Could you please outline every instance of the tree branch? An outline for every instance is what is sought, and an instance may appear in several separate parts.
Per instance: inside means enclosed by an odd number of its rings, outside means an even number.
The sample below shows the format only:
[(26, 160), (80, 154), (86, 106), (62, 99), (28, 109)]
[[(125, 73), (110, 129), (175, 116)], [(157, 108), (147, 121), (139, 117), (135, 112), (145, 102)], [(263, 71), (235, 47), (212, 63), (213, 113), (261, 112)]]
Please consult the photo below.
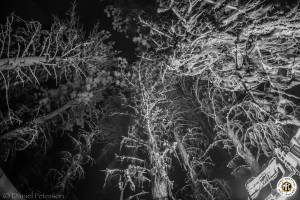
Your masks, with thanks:
[[(78, 101), (73, 100), (71, 101), (70, 101), (66, 104), (60, 108), (52, 112), (47, 115), (39, 117), (35, 119), (30, 123), (32, 124), (39, 125), (44, 123), (49, 120), (52, 119), (63, 112), (75, 105), (77, 105), (79, 104)], [(9, 139), (17, 137), (25, 131), (23, 130), (28, 130), (28, 129), (27, 125), (26, 127), (18, 128), (14, 130), (8, 132), (0, 136), (0, 141), (3, 140), (9, 140)]]

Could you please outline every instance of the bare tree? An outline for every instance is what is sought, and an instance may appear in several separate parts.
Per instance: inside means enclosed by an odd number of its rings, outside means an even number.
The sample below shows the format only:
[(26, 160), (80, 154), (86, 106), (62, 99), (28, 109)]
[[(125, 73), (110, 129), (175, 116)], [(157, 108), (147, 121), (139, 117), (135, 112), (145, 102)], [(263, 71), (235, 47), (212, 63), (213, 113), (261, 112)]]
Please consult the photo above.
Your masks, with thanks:
[(111, 44), (107, 41), (109, 34), (101, 29), (96, 25), (89, 35), (85, 34), (81, 28), (73, 6), (68, 15), (69, 19), (63, 20), (55, 18), (50, 30), (44, 30), (38, 21), (26, 21), (14, 15), (9, 15), (5, 24), (1, 25), (0, 42), (0, 81), (1, 85), (0, 92), (1, 107), (0, 112), (0, 128), (1, 158), (5, 162), (16, 152), (35, 148), (40, 152), (45, 153), (54, 146), (53, 142), (57, 141), (57, 137), (65, 137), (69, 146), (61, 152), (61, 159), (54, 168), (50, 169), (47, 177), (53, 181), (55, 190), (66, 192), (75, 180), (84, 176), (83, 166), (93, 160), (90, 156), (91, 147), (94, 141), (101, 136), (104, 136), (101, 121), (106, 111), (103, 95), (107, 89), (116, 86), (120, 89), (121, 83), (117, 84), (118, 78), (112, 69), (117, 70), (124, 65), (124, 61), (116, 57)]
[[(231, 160), (227, 166), (233, 169), (233, 174), (237, 174), (242, 169), (247, 170), (254, 174), (258, 173), (261, 167), (260, 161), (264, 158), (272, 156), (274, 148), (285, 145), (287, 137), (286, 128), (292, 126), (299, 126), (298, 109), (295, 102), (299, 97), (290, 94), (288, 90), (299, 85), (298, 68), (299, 19), (299, 5), (287, 10), (281, 10), (277, 4), (269, 5), (260, 1), (223, 1), (219, 2), (209, 1), (170, 1), (159, 1), (161, 7), (158, 11), (162, 17), (160, 21), (152, 21), (146, 18), (140, 17), (140, 23), (151, 30), (147, 42), (152, 46), (155, 53), (161, 59), (167, 73), (179, 77), (191, 78), (193, 95), (192, 100), (198, 102), (198, 109), (214, 123), (214, 139), (202, 155), (207, 155), (212, 148), (221, 145), (230, 151), (236, 150)], [(181, 143), (183, 136), (175, 135), (185, 167), (191, 169), (185, 145)], [(196, 173), (190, 169), (190, 176), (192, 181)], [(172, 20), (162, 20), (167, 16), (173, 16)], [(244, 165), (237, 161), (243, 159)]]
[(127, 186), (130, 186), (131, 190), (136, 192), (140, 189), (139, 193), (127, 198), (131, 199), (139, 195), (143, 195), (148, 192), (144, 189), (151, 184), (151, 195), (153, 199), (162, 200), (172, 198), (172, 182), (169, 178), (168, 173), (172, 163), (172, 156), (175, 152), (176, 142), (172, 142), (172, 135), (170, 131), (172, 130), (172, 123), (171, 115), (168, 111), (168, 106), (169, 102), (167, 96), (171, 89), (172, 84), (169, 79), (165, 76), (165, 69), (158, 67), (154, 67), (160, 64), (154, 59), (144, 55), (138, 63), (134, 65), (131, 78), (125, 77), (128, 83), (134, 90), (134, 94), (132, 102), (134, 106), (128, 105), (134, 109), (134, 121), (127, 136), (122, 139), (121, 148), (126, 148), (128, 153), (118, 158), (127, 164), (126, 169), (106, 169), (107, 178), (117, 174), (120, 177), (119, 182), (119, 187), (121, 191), (121, 195), (120, 199), (123, 199), (124, 192)]
[(183, 191), (187, 194), (190, 189), (193, 193), (192, 197), (188, 197), (186, 198), (201, 199), (226, 199), (230, 198), (230, 190), (226, 182), (216, 178), (210, 178), (211, 172), (210, 174), (211, 169), (214, 165), (213, 160), (211, 159), (209, 150), (215, 136), (208, 118), (203, 114), (201, 109), (198, 109), (198, 103), (194, 98), (193, 89), (185, 85), (191, 82), (188, 78), (184, 78), (177, 84), (181, 86), (176, 91), (172, 100), (173, 104), (169, 109), (173, 110), (175, 126), (173, 133), (177, 144), (177, 149), (179, 156), (179, 160), (185, 171), (187, 172), (188, 184), (183, 187)]

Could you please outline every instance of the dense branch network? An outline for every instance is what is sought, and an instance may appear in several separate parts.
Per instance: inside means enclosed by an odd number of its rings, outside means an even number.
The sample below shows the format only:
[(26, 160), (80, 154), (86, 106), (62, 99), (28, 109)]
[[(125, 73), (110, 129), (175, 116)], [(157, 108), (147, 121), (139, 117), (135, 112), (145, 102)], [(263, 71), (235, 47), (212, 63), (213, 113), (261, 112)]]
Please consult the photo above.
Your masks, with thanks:
[[(73, 7), (68, 20), (62, 20), (55, 18), (50, 30), (44, 30), (39, 22), (33, 21), (26, 21), (14, 15), (9, 15), (5, 24), (0, 26), (0, 81), (1, 85), (0, 92), (1, 107), (0, 112), (0, 141), (3, 148), (1, 155), (1, 162), (9, 161), (9, 156), (13, 156), (15, 151), (23, 151), (35, 148), (39, 151), (46, 153), (48, 149), (56, 148), (52, 142), (61, 137), (67, 137), (66, 144), (71, 143), (62, 153), (62, 159), (49, 172), (49, 177), (54, 185), (52, 189), (62, 192), (68, 191), (76, 179), (83, 177), (84, 173), (83, 166), (91, 162), (90, 152), (93, 142), (102, 135), (100, 122), (104, 116), (105, 108), (101, 108), (104, 101), (103, 95), (117, 80), (116, 72), (111, 74), (112, 67), (117, 71), (126, 64), (122, 59), (117, 59), (111, 45), (107, 40), (109, 36), (107, 32), (99, 30), (99, 25), (95, 27), (89, 35), (85, 35), (80, 27)], [(122, 87), (120, 81), (117, 87)]]
[[(199, 183), (201, 177), (193, 165), (196, 161), (200, 163), (206, 163), (210, 151), (216, 147), (221, 145), (230, 152), (235, 151), (231, 156), (232, 160), (228, 162), (228, 167), (232, 168), (234, 174), (243, 168), (256, 175), (262, 167), (260, 161), (273, 155), (273, 151), (276, 147), (285, 145), (289, 135), (286, 131), (288, 127), (299, 126), (297, 102), (300, 98), (288, 92), (299, 85), (299, 4), (288, 10), (280, 10), (277, 5), (270, 5), (260, 1), (224, 1), (216, 2), (207, 0), (171, 1), (160, 0), (158, 12), (162, 17), (160, 21), (152, 21), (146, 17), (139, 17), (140, 24), (150, 30), (147, 43), (152, 45), (148, 50), (158, 57), (148, 56), (147, 61), (159, 60), (163, 73), (158, 75), (162, 80), (168, 77), (176, 82), (183, 78), (183, 99), (188, 98), (195, 104), (185, 110), (175, 109), (169, 106), (163, 106), (163, 110), (174, 111), (173, 116), (180, 116), (171, 119), (176, 121), (174, 127), (178, 126), (170, 141), (175, 140), (177, 149), (195, 191), (199, 188)], [(208, 140), (207, 144), (200, 148), (183, 141), (189, 134), (184, 131), (190, 122), (183, 120), (188, 117), (181, 113), (192, 113), (194, 109), (201, 113), (199, 120), (207, 120), (213, 124), (214, 128), (213, 139)], [(196, 199), (201, 198), (214, 199), (213, 190), (207, 190), (207, 196), (193, 194)], [(203, 148), (207, 150), (200, 153), (200, 157), (195, 160), (191, 159), (192, 155)], [(209, 138), (211, 135), (205, 135), (205, 126), (199, 122), (200, 134)], [(168, 95), (167, 100), (174, 103), (178, 100), (169, 97)], [(144, 75), (150, 79), (143, 80), (151, 85), (150, 76)], [(165, 16), (168, 20), (171, 15), (173, 21), (163, 21)], [(199, 144), (202, 139), (192, 136)], [(177, 107), (183, 107), (182, 98)], [(190, 130), (197, 129), (191, 124)], [(190, 88), (185, 88), (184, 84), (189, 84)], [(211, 185), (203, 190), (215, 187)], [(207, 184), (211, 180), (204, 179)], [(140, 104), (146, 103), (145, 98)], [(189, 147), (195, 151), (188, 151)]]

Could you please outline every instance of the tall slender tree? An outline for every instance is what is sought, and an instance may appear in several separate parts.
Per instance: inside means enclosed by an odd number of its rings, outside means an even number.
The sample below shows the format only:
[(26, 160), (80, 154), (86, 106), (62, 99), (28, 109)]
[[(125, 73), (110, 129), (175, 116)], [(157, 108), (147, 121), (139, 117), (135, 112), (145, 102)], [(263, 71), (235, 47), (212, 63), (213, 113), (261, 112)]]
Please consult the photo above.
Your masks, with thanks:
[[(200, 163), (218, 147), (226, 149), (230, 158), (227, 165), (236, 176), (245, 171), (248, 177), (257, 174), (265, 161), (273, 155), (273, 150), (286, 144), (291, 134), (286, 131), (299, 126), (298, 111), (297, 103), (300, 97), (288, 92), (299, 85), (298, 63), (299, 59), (298, 45), (299, 41), (299, 4), (290, 7), (264, 1), (231, 1), (191, 0), (187, 1), (167, 0), (158, 0), (157, 17), (142, 15), (137, 17), (141, 26), (145, 28), (145, 35), (141, 36), (148, 52), (152, 52), (156, 61), (160, 60), (160, 65), (165, 71), (163, 78), (172, 76), (172, 80), (185, 79), (188, 86), (184, 88), (183, 97), (195, 103), (186, 111), (191, 114), (195, 109), (199, 113), (199, 126), (190, 127), (190, 135), (194, 134), (199, 127), (204, 137), (210, 138), (204, 152), (196, 160)], [(196, 190), (199, 177), (204, 177), (192, 167), (192, 158), (193, 152), (187, 150), (191, 144), (183, 143), (186, 133), (185, 128), (179, 122), (179, 127), (170, 141), (175, 140), (184, 166), (188, 169), (188, 175)], [(199, 192), (195, 191), (194, 198), (199, 199), (203, 198), (212, 199), (217, 198), (212, 195), (198, 197), (205, 193), (205, 189), (201, 188)], [(213, 128), (211, 132), (205, 131), (208, 127), (200, 121), (206, 121)], [(197, 138), (193, 138), (197, 145), (202, 144), (203, 138), (197, 142)], [(180, 100), (177, 107), (184, 106), (184, 101)], [(175, 100), (167, 96), (168, 101), (175, 103)], [(173, 108), (169, 106), (165, 109), (169, 111)], [(185, 115), (180, 115), (182, 119), (187, 119)]]
[[(0, 131), (1, 165), (5, 171), (9, 165), (15, 166), (14, 159), (21, 152), (36, 165), (34, 172), (20, 174), (23, 178), (16, 176), (18, 187), (22, 192), (30, 192), (32, 181), (38, 180), (45, 183), (38, 186), (37, 190), (48, 192), (54, 191), (67, 195), (73, 183), (84, 176), (84, 166), (94, 160), (90, 155), (92, 145), (97, 138), (106, 138), (101, 123), (109, 107), (104, 97), (108, 91), (113, 92), (123, 87), (115, 72), (126, 64), (123, 59), (118, 59), (115, 52), (112, 48), (112, 43), (108, 42), (109, 33), (100, 30), (98, 25), (87, 35), (81, 27), (73, 5), (68, 14), (68, 18), (64, 20), (54, 18), (53, 24), (49, 30), (45, 30), (38, 21), (26, 21), (12, 14), (8, 16), (5, 24), (1, 25), (0, 42)], [(0, 185), (1, 191), (5, 192), (5, 185)], [(27, 171), (31, 171), (30, 167)]]

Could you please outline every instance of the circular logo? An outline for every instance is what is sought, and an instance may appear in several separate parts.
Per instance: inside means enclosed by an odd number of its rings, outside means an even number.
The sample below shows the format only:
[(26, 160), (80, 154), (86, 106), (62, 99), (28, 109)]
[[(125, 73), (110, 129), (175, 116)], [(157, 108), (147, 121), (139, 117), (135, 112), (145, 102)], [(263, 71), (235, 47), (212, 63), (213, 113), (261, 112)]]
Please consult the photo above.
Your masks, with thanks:
[(283, 196), (290, 196), (294, 195), (297, 189), (297, 185), (294, 179), (290, 177), (284, 177), (280, 179), (277, 184), (277, 189), (278, 193), (282, 195)]

